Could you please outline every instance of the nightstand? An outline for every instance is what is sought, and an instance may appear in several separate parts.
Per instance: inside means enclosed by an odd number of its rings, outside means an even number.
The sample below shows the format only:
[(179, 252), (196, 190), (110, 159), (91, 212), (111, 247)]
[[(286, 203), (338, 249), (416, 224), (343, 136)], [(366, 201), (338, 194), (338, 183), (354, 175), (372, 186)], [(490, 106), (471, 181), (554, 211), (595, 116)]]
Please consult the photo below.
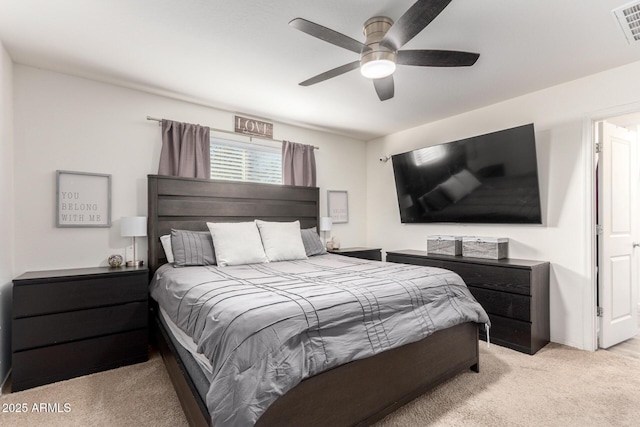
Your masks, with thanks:
[(148, 357), (148, 269), (128, 267), (118, 268), (99, 267), (91, 268), (28, 272), (13, 280), (12, 383), (12, 390), (16, 391), (134, 363), (146, 361)]
[(330, 253), (364, 259), (380, 261), (382, 260), (381, 248), (352, 247), (350, 248), (345, 248), (326, 250)]

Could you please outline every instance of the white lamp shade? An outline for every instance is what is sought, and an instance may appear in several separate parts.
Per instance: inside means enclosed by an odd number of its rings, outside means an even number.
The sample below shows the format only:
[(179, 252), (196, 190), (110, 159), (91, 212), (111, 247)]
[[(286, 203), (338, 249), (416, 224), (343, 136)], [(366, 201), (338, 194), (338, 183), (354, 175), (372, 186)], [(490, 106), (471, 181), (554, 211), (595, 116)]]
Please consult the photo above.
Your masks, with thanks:
[(147, 236), (147, 217), (138, 216), (136, 217), (123, 217), (121, 220), (121, 236), (129, 237), (142, 236)]
[(332, 221), (331, 217), (321, 217), (320, 220), (320, 231), (330, 231), (332, 227)]

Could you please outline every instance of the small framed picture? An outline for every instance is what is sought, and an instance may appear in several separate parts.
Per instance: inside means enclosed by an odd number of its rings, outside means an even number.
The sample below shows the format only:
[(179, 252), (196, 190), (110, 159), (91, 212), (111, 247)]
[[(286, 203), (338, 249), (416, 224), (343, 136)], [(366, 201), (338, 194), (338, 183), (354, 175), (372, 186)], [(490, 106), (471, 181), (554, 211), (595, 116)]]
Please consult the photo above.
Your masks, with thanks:
[(104, 174), (65, 171), (57, 170), (56, 175), (56, 227), (111, 227), (111, 175)]
[(328, 214), (331, 218), (333, 223), (346, 223), (349, 221), (348, 204), (348, 195), (347, 191), (333, 191), (329, 190), (327, 193), (327, 198)]

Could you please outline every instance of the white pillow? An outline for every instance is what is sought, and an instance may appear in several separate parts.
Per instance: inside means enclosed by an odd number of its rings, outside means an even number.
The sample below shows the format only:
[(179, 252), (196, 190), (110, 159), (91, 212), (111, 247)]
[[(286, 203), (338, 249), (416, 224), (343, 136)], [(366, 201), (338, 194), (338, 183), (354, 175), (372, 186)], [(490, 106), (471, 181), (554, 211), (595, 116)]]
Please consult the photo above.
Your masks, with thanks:
[(227, 223), (214, 223), (206, 222), (212, 237), (216, 260), (218, 266), (226, 266), (247, 264), (262, 263), (268, 262), (262, 243), (258, 229), (254, 222)]
[(164, 235), (160, 237), (160, 238), (163, 249), (168, 263), (174, 263), (174, 259), (172, 247), (171, 242), (171, 236), (169, 235)]
[(271, 222), (254, 220), (259, 230), (265, 252), (269, 261), (285, 261), (292, 260), (307, 259), (305, 248), (302, 240), (299, 221), (289, 222)]

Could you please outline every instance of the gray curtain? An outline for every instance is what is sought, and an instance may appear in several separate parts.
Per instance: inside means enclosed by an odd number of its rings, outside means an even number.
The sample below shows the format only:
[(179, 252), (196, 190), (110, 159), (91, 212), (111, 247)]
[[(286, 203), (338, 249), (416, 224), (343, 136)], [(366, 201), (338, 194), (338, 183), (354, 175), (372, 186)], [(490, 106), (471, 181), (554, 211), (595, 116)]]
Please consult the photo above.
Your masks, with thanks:
[(164, 175), (210, 179), (210, 128), (198, 125), (178, 122), (162, 119), (162, 139), (163, 143), (160, 158), (158, 174)]
[(288, 141), (283, 141), (282, 148), (282, 161), (283, 179), (285, 185), (292, 185), (314, 187), (316, 186), (316, 166), (313, 146), (290, 142)]

